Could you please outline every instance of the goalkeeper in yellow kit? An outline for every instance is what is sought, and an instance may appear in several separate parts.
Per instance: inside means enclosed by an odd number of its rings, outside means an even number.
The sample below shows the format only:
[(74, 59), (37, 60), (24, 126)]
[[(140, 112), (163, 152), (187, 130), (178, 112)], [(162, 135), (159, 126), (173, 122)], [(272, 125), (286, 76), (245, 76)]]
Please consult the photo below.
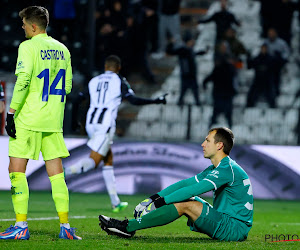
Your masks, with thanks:
[(72, 84), (72, 74), (70, 54), (67, 48), (61, 43), (47, 35), (46, 31), (49, 21), (49, 15), (47, 9), (39, 6), (31, 6), (20, 11), (19, 15), (23, 22), (23, 27), (27, 40), (19, 44), (18, 57), (15, 74), (17, 78), (9, 111), (6, 120), (6, 130), (9, 136), (9, 155), (10, 159), (9, 174), (11, 182), (12, 198), (13, 205), (16, 216), (16, 223), (0, 235), (0, 239), (29, 239), (27, 219), (29, 192), (27, 180), (25, 174), (28, 159), (38, 160), (40, 150), (45, 161), (46, 169), (52, 186), (52, 195), (60, 221), (60, 229), (59, 238), (68, 239), (81, 239), (70, 226), (68, 221), (69, 201), (68, 189), (65, 182), (61, 158), (69, 157), (69, 153), (64, 142), (62, 130), (66, 97), (71, 92)]

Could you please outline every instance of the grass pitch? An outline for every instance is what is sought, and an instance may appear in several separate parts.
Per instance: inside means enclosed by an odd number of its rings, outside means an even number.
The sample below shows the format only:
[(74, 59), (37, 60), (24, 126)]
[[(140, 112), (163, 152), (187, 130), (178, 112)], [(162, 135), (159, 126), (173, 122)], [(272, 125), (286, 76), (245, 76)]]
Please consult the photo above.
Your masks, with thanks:
[[(273, 241), (277, 235), (278, 240), (297, 238), (296, 235), (300, 238), (300, 201), (273, 201), (255, 200), (254, 207), (254, 224), (250, 232), (247, 240), (243, 242), (222, 242), (210, 239), (208, 236), (190, 231), (186, 224), (186, 218), (182, 217), (174, 222), (166, 226), (147, 229), (138, 231), (134, 237), (130, 239), (122, 239), (115, 236), (108, 236), (105, 232), (101, 230), (98, 224), (98, 215), (102, 214), (122, 219), (126, 216), (129, 219), (133, 218), (133, 208), (148, 195), (121, 196), (122, 201), (129, 201), (129, 207), (118, 214), (112, 213), (110, 206), (110, 202), (107, 194), (88, 194), (70, 193), (70, 225), (77, 228), (77, 234), (83, 238), (83, 241), (58, 240), (59, 228), (59, 224), (54, 205), (50, 192), (31, 192), (30, 194), (28, 218), (33, 219), (29, 221), (30, 240), (26, 241), (4, 240), (0, 240), (0, 249), (241, 249), (300, 249), (300, 241), (273, 242), (271, 238), (266, 240), (266, 235), (273, 236)], [(9, 226), (14, 223), (14, 214), (11, 199), (10, 192), (6, 191), (0, 191), (0, 231), (4, 231)]]

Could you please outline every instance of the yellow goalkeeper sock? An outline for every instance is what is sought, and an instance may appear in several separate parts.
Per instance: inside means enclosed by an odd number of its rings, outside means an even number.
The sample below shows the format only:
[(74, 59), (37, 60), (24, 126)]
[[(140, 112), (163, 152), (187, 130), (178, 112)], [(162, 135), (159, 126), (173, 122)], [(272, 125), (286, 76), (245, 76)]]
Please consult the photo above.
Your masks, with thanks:
[(16, 222), (27, 221), (28, 206), (29, 194), (29, 190), (27, 180), (25, 173), (19, 172), (13, 172), (9, 174), (9, 176), (11, 181), (11, 185), (12, 201), (14, 209), (16, 216)]
[(57, 211), (59, 217), (60, 223), (68, 223), (69, 202), (69, 195), (67, 186), (65, 182), (64, 173), (62, 173), (49, 177), (51, 183), (52, 189), (52, 196), (56, 207), (56, 211)]

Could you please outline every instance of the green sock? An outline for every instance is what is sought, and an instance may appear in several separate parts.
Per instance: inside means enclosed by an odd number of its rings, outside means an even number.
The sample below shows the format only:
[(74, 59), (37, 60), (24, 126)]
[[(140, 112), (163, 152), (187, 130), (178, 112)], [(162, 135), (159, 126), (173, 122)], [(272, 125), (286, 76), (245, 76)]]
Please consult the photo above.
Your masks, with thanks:
[(60, 219), (60, 223), (68, 223), (69, 202), (69, 195), (67, 186), (65, 182), (64, 175), (64, 173), (60, 173), (53, 176), (49, 177), (51, 183), (52, 189), (52, 196)]
[(154, 227), (157, 226), (161, 226), (169, 223), (179, 218), (179, 215), (177, 210), (174, 204), (169, 204), (171, 205), (166, 205), (154, 210), (138, 219), (135, 219), (129, 220), (127, 228), (128, 232), (131, 232), (137, 230)]
[(17, 222), (22, 221), (26, 221), (27, 217), (28, 210), (29, 190), (27, 180), (25, 173), (19, 172), (14, 172), (9, 174), (9, 176), (11, 181), (11, 185), (12, 201), (14, 209), (16, 216)]

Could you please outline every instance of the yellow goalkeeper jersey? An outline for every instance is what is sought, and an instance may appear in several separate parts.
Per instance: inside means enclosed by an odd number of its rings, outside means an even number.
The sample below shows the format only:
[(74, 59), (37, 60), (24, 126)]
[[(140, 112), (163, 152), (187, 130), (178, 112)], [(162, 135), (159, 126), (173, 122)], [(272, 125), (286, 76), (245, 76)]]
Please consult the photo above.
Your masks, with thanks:
[(62, 132), (66, 94), (71, 93), (72, 83), (72, 78), (71, 57), (67, 48), (61, 43), (46, 34), (39, 34), (28, 40), (21, 43), (18, 52), (18, 56), (15, 74), (17, 75), (17, 78), (10, 107), (16, 110), (15, 119), (16, 127), (21, 127), (29, 130), (45, 132)]

